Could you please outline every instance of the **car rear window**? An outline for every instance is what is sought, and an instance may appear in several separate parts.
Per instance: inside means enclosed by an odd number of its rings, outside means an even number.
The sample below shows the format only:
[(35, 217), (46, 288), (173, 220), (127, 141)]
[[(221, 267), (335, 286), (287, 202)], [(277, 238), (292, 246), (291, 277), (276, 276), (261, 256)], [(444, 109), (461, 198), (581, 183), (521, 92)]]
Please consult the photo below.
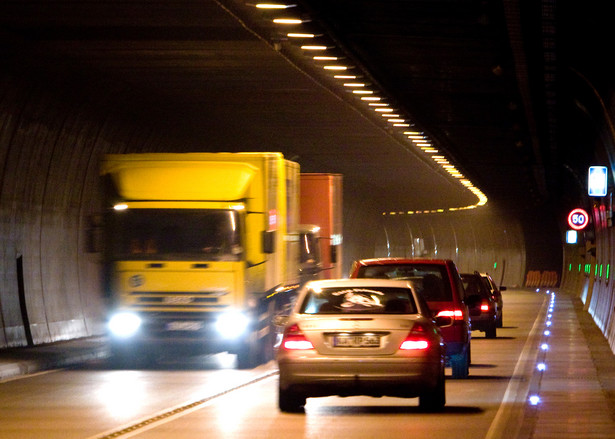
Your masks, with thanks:
[(477, 275), (466, 275), (462, 274), (461, 276), (465, 291), (467, 296), (475, 295), (479, 295), (484, 298), (487, 298), (491, 296), (491, 292), (485, 280), (481, 276)]
[(452, 294), (445, 266), (433, 264), (418, 264), (392, 264), (368, 266), (361, 267), (357, 277), (362, 278), (371, 278), (392, 279), (411, 280), (419, 292), (428, 302), (445, 301), (453, 301)]
[(300, 313), (311, 314), (354, 314), (358, 313), (373, 314), (417, 314), (417, 307), (410, 290), (406, 288), (374, 287), (332, 287), (330, 288), (309, 289), (301, 305)]

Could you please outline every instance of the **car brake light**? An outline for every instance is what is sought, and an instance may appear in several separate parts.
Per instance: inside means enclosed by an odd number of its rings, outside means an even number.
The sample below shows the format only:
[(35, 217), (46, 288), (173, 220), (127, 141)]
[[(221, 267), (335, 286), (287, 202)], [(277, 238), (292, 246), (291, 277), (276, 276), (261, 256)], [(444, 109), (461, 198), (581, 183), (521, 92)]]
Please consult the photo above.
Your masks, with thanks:
[(463, 311), (459, 309), (454, 309), (456, 310), (443, 310), (438, 313), (437, 316), (447, 317), (451, 317), (455, 320), (463, 320)]
[(293, 324), (285, 329), (283, 338), (282, 345), (286, 350), (309, 350), (314, 349), (312, 344), (304, 335), (297, 324)]
[(425, 339), (424, 335), (426, 331), (423, 325), (415, 323), (411, 331), (401, 345), (399, 350), (426, 350), (429, 346), (429, 342)]
[(481, 310), (481, 311), (485, 312), (489, 311), (489, 307), (488, 303), (482, 303), (480, 308)]

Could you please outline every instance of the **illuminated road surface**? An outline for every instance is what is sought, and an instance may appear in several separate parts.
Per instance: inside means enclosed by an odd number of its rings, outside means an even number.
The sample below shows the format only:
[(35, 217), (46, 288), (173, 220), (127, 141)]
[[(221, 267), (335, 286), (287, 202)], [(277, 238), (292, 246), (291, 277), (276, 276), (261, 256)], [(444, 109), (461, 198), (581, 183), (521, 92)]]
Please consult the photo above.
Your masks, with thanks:
[(133, 371), (110, 370), (97, 363), (78, 370), (57, 371), (0, 383), (0, 438), (22, 439), (123, 438), (182, 438), (247, 439), (269, 438), (292, 439), (362, 438), (468, 439), (508, 437), (510, 425), (515, 425), (515, 410), (523, 410), (524, 402), (523, 383), (528, 383), (535, 355), (532, 329), (546, 303), (547, 295), (510, 289), (504, 292), (504, 328), (499, 328), (497, 339), (484, 339), (484, 333), (473, 331), (471, 377), (466, 380), (446, 379), (447, 406), (441, 414), (424, 414), (417, 409), (418, 399), (356, 397), (346, 398), (333, 397), (308, 399), (305, 414), (282, 414), (277, 407), (277, 376), (274, 362), (249, 371), (234, 370), (231, 355), (219, 355), (201, 363), (163, 364), (151, 370)]

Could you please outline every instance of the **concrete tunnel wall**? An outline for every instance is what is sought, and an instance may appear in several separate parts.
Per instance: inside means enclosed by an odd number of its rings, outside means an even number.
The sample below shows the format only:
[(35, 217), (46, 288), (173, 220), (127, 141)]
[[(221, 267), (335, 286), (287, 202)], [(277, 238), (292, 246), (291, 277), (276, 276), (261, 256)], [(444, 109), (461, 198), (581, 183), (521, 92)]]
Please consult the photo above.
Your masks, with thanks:
[[(100, 334), (104, 331), (104, 304), (102, 299), (100, 255), (88, 253), (86, 249), (88, 217), (100, 211), (101, 199), (98, 176), (99, 160), (104, 153), (183, 151), (184, 143), (171, 135), (169, 124), (156, 113), (140, 114), (130, 112), (130, 92), (115, 84), (90, 84), (74, 78), (50, 78), (43, 82), (7, 71), (0, 73), (0, 212), (2, 247), (0, 258), (0, 348), (45, 343)], [(471, 213), (458, 216), (425, 216), (409, 219), (389, 218), (376, 211), (377, 201), (365, 199), (359, 191), (344, 185), (343, 273), (348, 273), (352, 260), (380, 256), (409, 256), (415, 238), (422, 237), (427, 255), (454, 258), (462, 270), (484, 270), (492, 272), (497, 280), (505, 259), (506, 265), (505, 284), (521, 284), (524, 269), (523, 242), (517, 225), (485, 226), (495, 217), (473, 218)], [(220, 150), (214, 145), (209, 150)]]
[(38, 344), (102, 333), (102, 306), (100, 290), (100, 267), (96, 255), (85, 253), (85, 240), (88, 216), (99, 210), (98, 165), (101, 154), (108, 152), (121, 152), (159, 149), (165, 138), (155, 135), (153, 130), (110, 100), (113, 93), (102, 92), (95, 86), (83, 95), (75, 93), (76, 83), (69, 81), (62, 87), (28, 80), (25, 76), (0, 72), (0, 216), (2, 243), (0, 262), (0, 347)]
[(596, 199), (588, 212), (592, 219), (590, 227), (584, 231), (580, 232), (580, 238), (578, 244), (572, 244), (564, 246), (564, 257), (563, 278), (561, 288), (568, 293), (579, 298), (584, 305), (584, 310), (590, 314), (599, 328), (605, 336), (613, 352), (615, 352), (615, 287), (613, 266), (612, 262), (615, 258), (615, 232), (612, 219), (609, 214), (610, 201), (606, 199)]
[(489, 272), (498, 285), (518, 286), (522, 285), (526, 269), (526, 250), (523, 230), (519, 222), (504, 215), (491, 207), (445, 213), (424, 213), (385, 215), (382, 219), (382, 227), (384, 232), (377, 243), (376, 257), (418, 257), (452, 259), (456, 264), (460, 272)]

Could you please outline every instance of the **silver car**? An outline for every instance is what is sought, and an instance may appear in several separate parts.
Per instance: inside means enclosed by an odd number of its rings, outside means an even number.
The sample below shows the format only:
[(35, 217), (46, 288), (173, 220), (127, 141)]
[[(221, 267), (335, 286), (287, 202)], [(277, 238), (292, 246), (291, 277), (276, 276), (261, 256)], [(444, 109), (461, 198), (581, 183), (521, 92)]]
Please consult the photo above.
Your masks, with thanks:
[(445, 349), (439, 327), (452, 324), (451, 317), (439, 317), (435, 320), (425, 301), (416, 291), (410, 281), (371, 279), (339, 279), (307, 282), (300, 290), (290, 316), (278, 317), (276, 323), (284, 327), (280, 344), (277, 348), (277, 359), (279, 367), (279, 409), (284, 412), (301, 412), (307, 397), (338, 395), (343, 396), (364, 395), (375, 396), (418, 397), (420, 408), (432, 411), (441, 410), (445, 404)]

